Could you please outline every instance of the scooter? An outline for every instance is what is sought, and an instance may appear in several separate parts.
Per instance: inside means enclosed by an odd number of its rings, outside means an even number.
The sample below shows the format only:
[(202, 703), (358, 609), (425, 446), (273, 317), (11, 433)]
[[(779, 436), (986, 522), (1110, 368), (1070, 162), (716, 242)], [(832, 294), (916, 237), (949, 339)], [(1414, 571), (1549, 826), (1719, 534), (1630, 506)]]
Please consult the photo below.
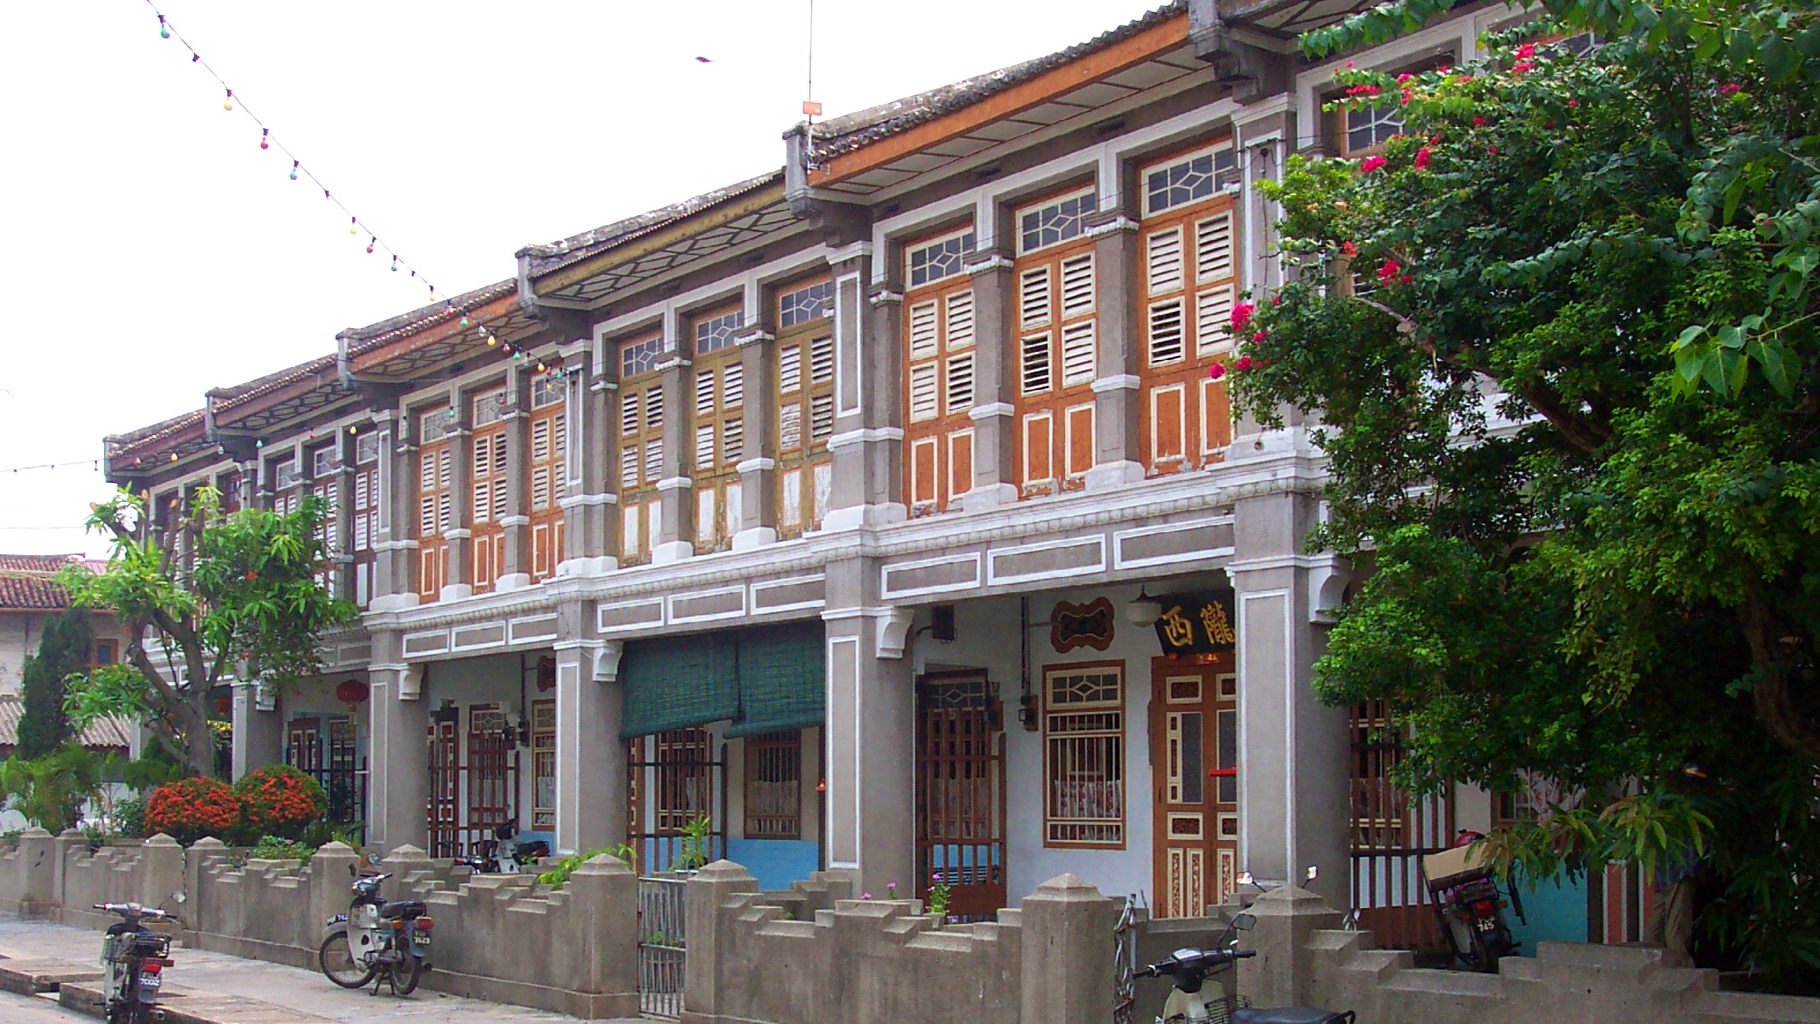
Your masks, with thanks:
[(1170, 977), (1175, 987), (1157, 1020), (1158, 1024), (1354, 1024), (1354, 1011), (1332, 1011), (1311, 1007), (1252, 1008), (1243, 1005), (1242, 997), (1227, 993), (1222, 982), (1209, 982), (1209, 975), (1228, 969), (1239, 960), (1256, 956), (1255, 950), (1239, 950), (1233, 931), (1249, 931), (1256, 919), (1246, 912), (1235, 916), (1212, 948), (1180, 948), (1162, 961), (1137, 969), (1136, 977)]
[[(520, 873), (523, 868), (534, 865), (540, 858), (550, 856), (549, 842), (542, 840), (514, 841), (517, 831), (515, 824), (508, 822), (496, 826), (494, 830), (495, 839), (489, 844), (476, 844), (484, 847), (479, 853), (456, 857), (455, 864), (468, 866), (478, 873)], [(502, 859), (500, 854), (502, 844), (510, 844), (510, 855)]]
[(103, 940), (100, 963), (106, 970), (104, 986), (104, 1013), (107, 1024), (144, 1024), (165, 1019), (165, 1012), (156, 1005), (161, 990), (164, 968), (174, 964), (169, 957), (170, 937), (150, 930), (143, 924), (147, 920), (175, 920), (174, 916), (162, 910), (128, 902), (121, 904), (95, 904), (93, 908), (122, 916), (123, 920), (108, 927)]
[[(390, 874), (360, 875), (351, 888), (353, 899), (348, 913), (335, 915), (326, 922), (327, 932), (318, 950), (318, 962), (323, 974), (340, 987), (358, 989), (372, 981), (374, 996), (382, 983), (389, 984), (393, 995), (409, 995), (417, 988), (423, 974), (433, 967), (427, 960), (434, 920), (425, 914), (425, 903), (415, 900), (388, 902), (378, 895), (378, 887)], [(350, 875), (355, 873), (354, 865), (349, 865)]]
[(1503, 898), (1488, 868), (1480, 863), (1470, 844), (1482, 836), (1463, 829), (1453, 848), (1423, 857), (1423, 873), (1451, 950), (1462, 965), (1469, 970), (1486, 973), (1497, 972), (1500, 957), (1513, 955), (1518, 946), (1501, 912), (1510, 904)]

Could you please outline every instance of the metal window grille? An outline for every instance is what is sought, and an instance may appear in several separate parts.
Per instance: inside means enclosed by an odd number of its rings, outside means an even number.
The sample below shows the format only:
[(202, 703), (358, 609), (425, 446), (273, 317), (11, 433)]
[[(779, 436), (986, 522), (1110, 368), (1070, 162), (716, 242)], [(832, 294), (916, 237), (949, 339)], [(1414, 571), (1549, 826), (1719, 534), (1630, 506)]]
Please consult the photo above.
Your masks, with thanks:
[(1118, 845), (1124, 842), (1125, 805), (1122, 667), (1116, 666), (1049, 669), (1045, 674), (1045, 840), (1048, 845)]

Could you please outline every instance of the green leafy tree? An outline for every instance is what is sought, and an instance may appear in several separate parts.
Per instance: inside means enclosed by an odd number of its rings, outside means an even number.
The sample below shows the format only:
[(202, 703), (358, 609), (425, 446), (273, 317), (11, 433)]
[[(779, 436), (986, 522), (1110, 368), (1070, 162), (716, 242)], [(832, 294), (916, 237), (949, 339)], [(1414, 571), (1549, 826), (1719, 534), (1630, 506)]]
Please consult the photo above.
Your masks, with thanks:
[[(1292, 159), (1268, 194), (1282, 205), (1277, 242), (1292, 281), (1267, 302), (1234, 310), (1239, 349), (1229, 367), (1239, 408), (1269, 426), (1293, 408), (1317, 413), (1315, 438), (1331, 461), (1331, 519), (1315, 541), (1357, 553), (1373, 569), (1343, 612), (1315, 673), (1328, 701), (1386, 700), (1394, 726), (1409, 731), (1399, 780), (1418, 791), (1459, 779), (1513, 794), (1544, 778), (1564, 797), (1551, 814), (1490, 841), (1498, 859), (1544, 873), (1628, 861), (1698, 902), (1696, 953), (1711, 962), (1743, 962), (1791, 991), (1820, 978), (1820, 906), (1808, 881), (1820, 872), (1820, 696), (1815, 646), (1820, 607), (1820, 382), (1816, 378), (1814, 269), (1820, 265), (1820, 22), (1811, 3), (1544, 0), (1550, 18), (1496, 38), (1490, 64), (1399, 76), (1346, 69), (1342, 105), (1398, 108), (1405, 131), (1364, 161)], [(1402, 0), (1303, 38), (1310, 56), (1381, 41), (1451, 8), (1441, 0)], [(1586, 53), (1527, 41), (1590, 27), (1602, 43)]]
[(76, 742), (70, 742), (51, 753), (30, 759), (13, 756), (0, 763), (0, 800), (19, 812), (33, 824), (56, 834), (73, 827), (81, 821), (84, 806), (96, 804), (113, 768), (108, 756), (88, 749)]
[[(93, 509), (87, 525), (111, 537), (111, 554), (105, 570), (97, 574), (73, 566), (59, 576), (78, 604), (111, 610), (130, 638), (123, 662), (71, 681), (68, 703), (72, 718), (81, 721), (103, 713), (126, 714), (146, 723), (160, 744), (192, 774), (212, 774), (216, 768), (215, 741), (209, 718), (211, 689), (231, 677), (260, 679), (263, 685), (280, 688), (321, 672), (319, 632), (353, 617), (354, 606), (327, 593), (316, 578), (325, 568), (326, 556), (319, 538), (328, 507), (320, 497), (307, 496), (291, 514), (257, 509), (223, 513), (217, 492), (204, 488), (186, 515), (155, 539), (146, 527), (143, 500), (124, 490)], [(179, 536), (194, 538), (193, 555), (180, 557), (175, 544)]]
[(64, 710), (65, 677), (83, 669), (88, 661), (93, 638), (89, 614), (86, 609), (72, 608), (46, 618), (36, 657), (26, 663), (23, 678), (23, 706), (18, 731), (17, 754), (23, 758), (35, 758), (54, 751), (72, 736), (72, 731)]

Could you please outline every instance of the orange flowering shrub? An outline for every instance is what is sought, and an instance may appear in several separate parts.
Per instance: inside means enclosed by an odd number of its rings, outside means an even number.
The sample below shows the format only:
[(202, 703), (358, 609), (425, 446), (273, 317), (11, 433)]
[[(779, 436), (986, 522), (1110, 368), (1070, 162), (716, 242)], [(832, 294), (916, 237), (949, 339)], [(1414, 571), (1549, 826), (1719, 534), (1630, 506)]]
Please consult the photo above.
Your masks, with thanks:
[(242, 802), (228, 785), (213, 777), (192, 777), (166, 784), (155, 789), (147, 801), (145, 815), (147, 831), (153, 834), (162, 832), (186, 845), (209, 835), (230, 842), (243, 828)]
[(253, 836), (270, 835), (292, 840), (300, 839), (307, 827), (326, 816), (327, 797), (317, 781), (299, 770), (285, 765), (272, 765), (249, 772), (233, 786), (241, 804), (248, 833)]

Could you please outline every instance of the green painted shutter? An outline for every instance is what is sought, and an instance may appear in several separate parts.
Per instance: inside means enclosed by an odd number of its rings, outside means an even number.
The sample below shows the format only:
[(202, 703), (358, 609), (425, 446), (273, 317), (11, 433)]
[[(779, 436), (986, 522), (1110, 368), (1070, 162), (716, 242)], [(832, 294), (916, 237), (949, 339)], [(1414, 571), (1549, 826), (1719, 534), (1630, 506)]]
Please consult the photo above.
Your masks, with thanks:
[(621, 738), (629, 739), (666, 730), (696, 726), (733, 718), (739, 710), (739, 682), (734, 635), (721, 633), (627, 642), (620, 672), (624, 700)]
[(825, 672), (822, 623), (814, 621), (743, 631), (738, 636), (738, 669), (740, 716), (725, 735), (735, 737), (788, 731), (822, 724), (825, 712)]

